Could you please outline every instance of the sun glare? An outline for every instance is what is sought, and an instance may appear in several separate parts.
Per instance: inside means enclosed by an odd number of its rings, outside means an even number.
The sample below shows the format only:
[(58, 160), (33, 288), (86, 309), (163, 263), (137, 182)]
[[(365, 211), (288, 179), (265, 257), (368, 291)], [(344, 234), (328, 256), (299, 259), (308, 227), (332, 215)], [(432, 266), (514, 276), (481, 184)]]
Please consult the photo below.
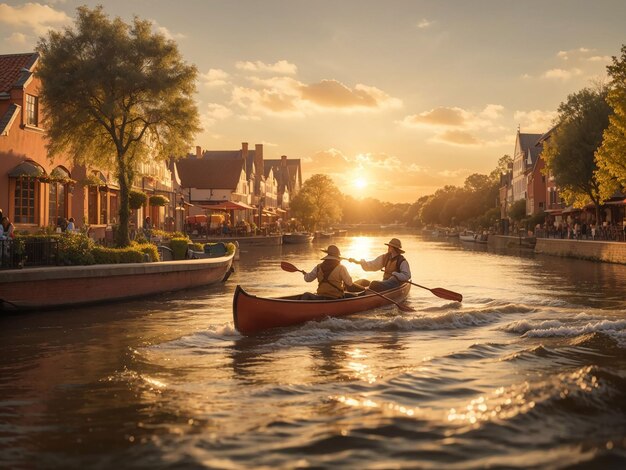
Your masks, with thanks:
[(361, 189), (365, 188), (367, 185), (367, 180), (366, 180), (363, 178), (358, 178), (354, 180), (353, 184), (356, 188)]

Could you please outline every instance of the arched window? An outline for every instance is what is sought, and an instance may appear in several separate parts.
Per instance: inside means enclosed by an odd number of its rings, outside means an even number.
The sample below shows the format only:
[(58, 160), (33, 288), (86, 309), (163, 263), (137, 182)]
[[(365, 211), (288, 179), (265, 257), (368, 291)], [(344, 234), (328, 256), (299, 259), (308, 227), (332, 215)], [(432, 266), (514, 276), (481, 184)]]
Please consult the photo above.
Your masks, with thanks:
[(92, 180), (89, 185), (88, 190), (88, 223), (93, 225), (106, 224), (108, 223), (108, 181), (102, 172), (95, 170), (92, 174)]
[(39, 178), (45, 175), (43, 168), (35, 162), (30, 160), (26, 160), (9, 172), (8, 176), (15, 181), (13, 193), (14, 211), (13, 222), (21, 224), (34, 224), (38, 222), (37, 193), (40, 187)]
[(60, 225), (61, 220), (68, 217), (68, 200), (70, 173), (65, 168), (58, 166), (51, 172), (49, 186), (49, 211), (48, 224), (54, 226)]

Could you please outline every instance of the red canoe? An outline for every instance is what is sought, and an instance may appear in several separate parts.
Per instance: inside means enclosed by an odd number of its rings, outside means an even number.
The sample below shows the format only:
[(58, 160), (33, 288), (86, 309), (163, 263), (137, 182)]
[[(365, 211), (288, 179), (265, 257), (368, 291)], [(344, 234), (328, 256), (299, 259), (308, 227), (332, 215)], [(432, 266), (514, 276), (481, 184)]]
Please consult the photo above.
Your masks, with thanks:
[[(249, 294), (238, 284), (234, 294), (233, 305), (233, 316), (235, 328), (243, 335), (254, 334), (270, 328), (283, 327), (303, 323), (309, 321), (352, 314), (392, 304), (377, 294), (368, 294), (356, 297), (333, 300), (325, 300), (307, 301), (299, 300), (299, 295), (274, 298), (264, 298)], [(411, 287), (408, 282), (396, 288), (382, 292), (383, 295), (396, 302), (401, 302), (407, 297)]]

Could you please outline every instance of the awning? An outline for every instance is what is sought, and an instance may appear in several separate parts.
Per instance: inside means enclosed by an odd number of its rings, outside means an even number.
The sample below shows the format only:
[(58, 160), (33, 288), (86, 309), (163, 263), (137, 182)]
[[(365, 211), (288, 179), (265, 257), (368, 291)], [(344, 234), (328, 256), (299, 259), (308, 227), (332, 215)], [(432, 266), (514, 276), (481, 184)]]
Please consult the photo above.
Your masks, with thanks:
[(621, 199), (619, 200), (614, 200), (606, 202), (604, 202), (604, 205), (626, 205), (626, 199)]
[(8, 173), (8, 177), (20, 177), (24, 176), (31, 177), (37, 177), (45, 175), (45, 170), (39, 165), (33, 161), (27, 160), (16, 166), (16, 167)]
[(277, 212), (286, 213), (287, 211), (281, 208), (276, 208), (276, 210)]
[(211, 210), (248, 210), (253, 208), (247, 204), (242, 202), (230, 201), (225, 201), (217, 204), (200, 204), (203, 208)]

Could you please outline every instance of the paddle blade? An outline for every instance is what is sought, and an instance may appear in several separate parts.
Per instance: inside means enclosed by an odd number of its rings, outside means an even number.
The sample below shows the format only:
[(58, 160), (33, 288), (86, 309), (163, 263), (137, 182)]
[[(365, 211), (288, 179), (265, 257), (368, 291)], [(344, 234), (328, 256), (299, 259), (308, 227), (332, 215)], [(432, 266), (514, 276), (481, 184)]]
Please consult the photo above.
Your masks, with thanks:
[(462, 302), (463, 297), (461, 294), (442, 288), (434, 288), (430, 289), (433, 294), (441, 298), (449, 300), (458, 302)]
[(282, 261), (281, 264), (281, 269), (288, 272), (300, 272), (300, 270), (292, 264), (287, 262)]

